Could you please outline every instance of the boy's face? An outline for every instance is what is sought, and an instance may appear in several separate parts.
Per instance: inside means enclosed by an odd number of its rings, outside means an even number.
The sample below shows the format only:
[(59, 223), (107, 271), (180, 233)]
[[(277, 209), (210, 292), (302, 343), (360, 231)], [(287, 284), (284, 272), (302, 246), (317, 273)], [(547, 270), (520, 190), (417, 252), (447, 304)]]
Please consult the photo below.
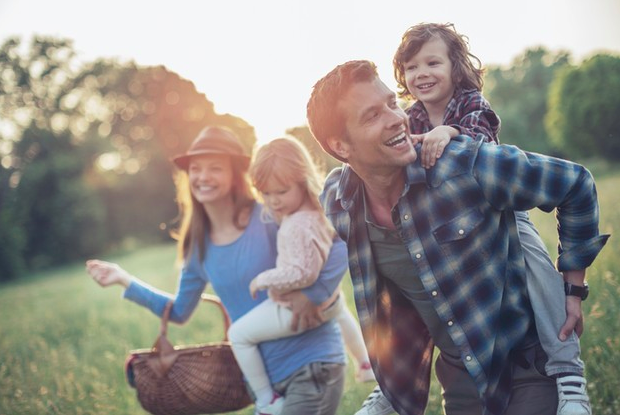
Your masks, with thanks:
[(397, 105), (396, 96), (378, 77), (372, 81), (360, 82), (353, 85), (340, 99), (338, 103), (338, 109), (343, 116), (348, 137), (336, 137), (329, 140), (329, 144), (333, 151), (346, 160), (359, 174), (372, 173), (400, 168), (414, 161), (417, 156), (408, 133), (408, 119), (403, 110)]
[(408, 91), (423, 103), (428, 111), (429, 107), (443, 111), (452, 97), (454, 92), (455, 87), (452, 78), (452, 63), (449, 58), (447, 45), (441, 38), (435, 37), (424, 44), (418, 53), (404, 64), (405, 78)]

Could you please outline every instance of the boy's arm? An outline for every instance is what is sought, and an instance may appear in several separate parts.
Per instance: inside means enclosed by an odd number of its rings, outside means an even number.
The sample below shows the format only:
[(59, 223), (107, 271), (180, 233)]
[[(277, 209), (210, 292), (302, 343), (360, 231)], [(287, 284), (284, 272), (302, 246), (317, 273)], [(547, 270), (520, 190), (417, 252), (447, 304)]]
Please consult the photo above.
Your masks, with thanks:
[(477, 92), (469, 92), (457, 109), (453, 118), (446, 120), (446, 125), (438, 126), (426, 134), (418, 135), (414, 135), (414, 145), (418, 142), (422, 142), (421, 155), (421, 166), (428, 169), (433, 166), (438, 158), (442, 155), (445, 148), (451, 139), (459, 135), (466, 135), (478, 141), (482, 141), (499, 143), (498, 135), (500, 127), (500, 120), (481, 93)]
[(456, 113), (457, 118), (451, 120), (447, 120), (447, 124), (458, 130), (460, 134), (469, 136), (476, 140), (499, 143), (498, 136), (501, 122), (496, 113), (492, 110), (490, 105), (480, 92), (470, 92), (459, 107)]

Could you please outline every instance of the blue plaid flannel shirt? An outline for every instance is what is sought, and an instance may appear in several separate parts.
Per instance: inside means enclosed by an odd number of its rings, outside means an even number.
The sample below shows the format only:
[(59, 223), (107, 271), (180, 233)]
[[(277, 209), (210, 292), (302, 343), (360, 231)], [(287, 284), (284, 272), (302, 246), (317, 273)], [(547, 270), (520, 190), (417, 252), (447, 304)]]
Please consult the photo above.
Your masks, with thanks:
[[(485, 143), (481, 136), (478, 141), (460, 135), (447, 146), (444, 154), (433, 168), (425, 170), (416, 162), (406, 167), (406, 186), (392, 216), (437, 312), (461, 353), (462, 361), (475, 381), (487, 414), (502, 414), (508, 402), (511, 382), (512, 355), (528, 342), (536, 341), (532, 312), (526, 297), (525, 266), (517, 231), (513, 210), (527, 210), (537, 207), (547, 212), (556, 209), (559, 234), (559, 256), (557, 264), (559, 271), (584, 269), (590, 265), (609, 237), (598, 233), (599, 214), (595, 185), (591, 174), (580, 165), (538, 154), (524, 152), (513, 146)], [(356, 306), (377, 379), (386, 395), (400, 414), (422, 415), (427, 404), (434, 345), (422, 321), (411, 304), (389, 280), (377, 277), (363, 211), (362, 181), (347, 164), (330, 173), (321, 197), (326, 213), (347, 245)]]
[[(498, 135), (500, 130), (501, 121), (495, 112), (491, 109), (490, 105), (480, 92), (474, 89), (467, 90), (456, 90), (452, 98), (449, 102), (445, 110), (442, 124), (450, 126), (460, 131), (461, 135), (466, 135), (472, 137), (478, 137), (481, 133), (486, 141), (492, 141), (499, 143)], [(426, 111), (421, 101), (416, 101), (413, 105), (406, 110), (409, 119), (410, 131), (414, 134), (420, 134), (428, 132), (433, 129)]]

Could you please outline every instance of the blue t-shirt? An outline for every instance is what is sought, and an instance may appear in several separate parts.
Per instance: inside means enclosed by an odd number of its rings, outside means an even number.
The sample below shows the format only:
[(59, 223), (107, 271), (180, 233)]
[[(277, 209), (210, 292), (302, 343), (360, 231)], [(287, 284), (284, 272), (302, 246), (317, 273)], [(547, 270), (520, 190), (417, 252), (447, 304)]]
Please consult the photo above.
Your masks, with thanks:
[[(220, 298), (232, 320), (236, 320), (266, 299), (266, 294), (260, 291), (257, 300), (251, 298), (249, 287), (251, 280), (262, 271), (275, 267), (277, 253), (276, 244), (277, 225), (270, 223), (265, 223), (260, 220), (261, 205), (257, 203), (254, 207), (249, 225), (238, 239), (228, 245), (214, 245), (207, 239), (205, 259), (201, 264), (197, 255), (193, 255), (183, 268), (170, 317), (170, 321), (181, 322), (187, 320), (195, 308), (207, 283), (210, 282), (215, 292)], [(272, 384), (280, 382), (305, 365), (312, 362), (345, 363), (345, 353), (338, 325), (333, 319), (317, 328), (297, 335), (261, 343), (260, 347), (265, 365)], [(346, 245), (339, 239), (334, 242), (328, 259), (317, 282), (303, 291), (314, 302), (319, 304), (328, 299), (338, 286), (347, 267)], [(124, 297), (144, 306), (160, 316), (170, 296), (143, 283), (133, 281), (124, 293)]]

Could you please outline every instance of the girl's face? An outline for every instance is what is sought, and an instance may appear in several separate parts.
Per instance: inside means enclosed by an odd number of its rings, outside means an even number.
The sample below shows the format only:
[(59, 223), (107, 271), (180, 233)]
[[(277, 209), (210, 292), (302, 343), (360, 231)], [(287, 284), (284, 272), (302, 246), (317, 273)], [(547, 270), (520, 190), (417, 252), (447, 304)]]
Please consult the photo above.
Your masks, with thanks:
[(300, 183), (293, 183), (283, 184), (278, 181), (269, 179), (264, 188), (260, 189), (265, 204), (271, 212), (277, 221), (281, 221), (284, 217), (294, 213), (304, 206), (307, 199), (307, 193), (305, 187)]
[(231, 200), (231, 193), (233, 185), (233, 169), (231, 157), (224, 155), (205, 155), (203, 156), (196, 156), (191, 158), (188, 168), (189, 182), (192, 195), (202, 204), (212, 204), (226, 200)]
[(427, 107), (439, 108), (443, 110), (447, 105), (454, 94), (455, 86), (452, 79), (452, 63), (449, 58), (447, 45), (441, 38), (435, 37), (424, 44), (417, 54), (404, 64), (406, 85), (409, 92), (420, 100)]

